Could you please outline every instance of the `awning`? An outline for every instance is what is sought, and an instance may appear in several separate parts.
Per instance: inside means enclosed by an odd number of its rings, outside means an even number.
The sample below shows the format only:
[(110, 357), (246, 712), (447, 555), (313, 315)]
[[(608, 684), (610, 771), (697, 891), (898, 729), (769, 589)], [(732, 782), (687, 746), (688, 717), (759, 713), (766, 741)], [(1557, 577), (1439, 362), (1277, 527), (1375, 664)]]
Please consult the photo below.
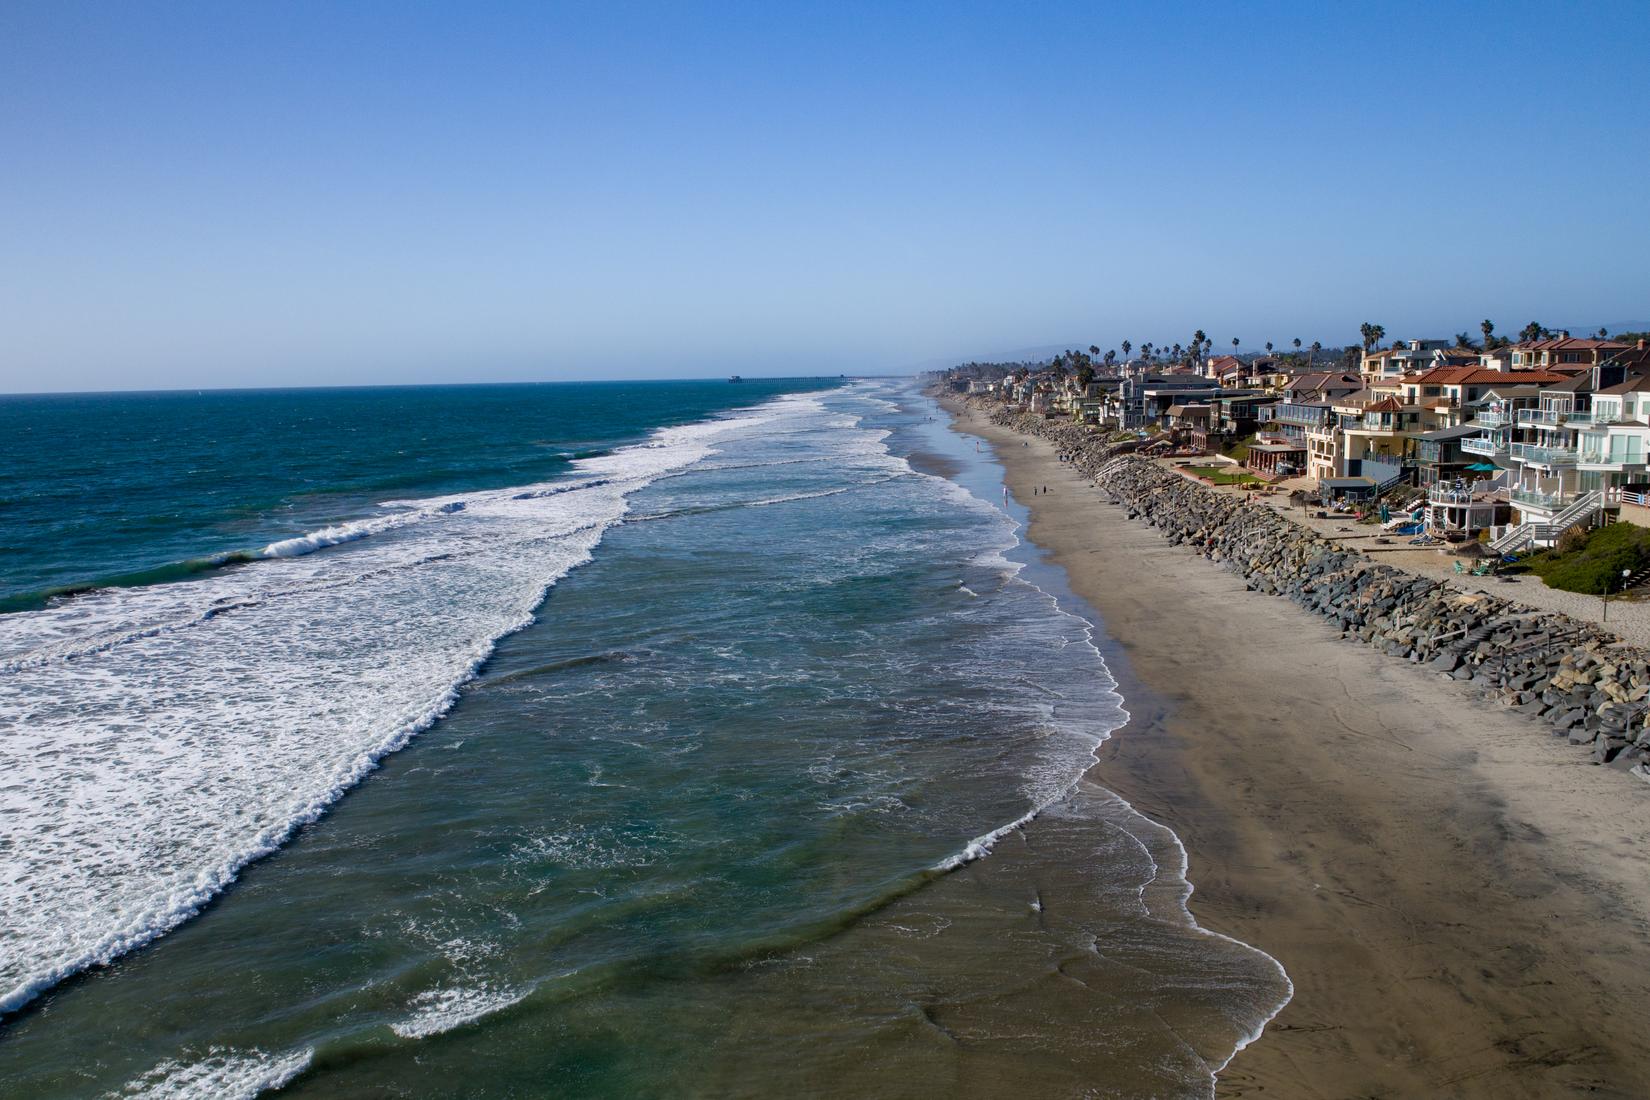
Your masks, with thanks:
[(1493, 472), (1499, 468), (1491, 464), (1476, 463), (1467, 466), (1466, 470), (1481, 472)]

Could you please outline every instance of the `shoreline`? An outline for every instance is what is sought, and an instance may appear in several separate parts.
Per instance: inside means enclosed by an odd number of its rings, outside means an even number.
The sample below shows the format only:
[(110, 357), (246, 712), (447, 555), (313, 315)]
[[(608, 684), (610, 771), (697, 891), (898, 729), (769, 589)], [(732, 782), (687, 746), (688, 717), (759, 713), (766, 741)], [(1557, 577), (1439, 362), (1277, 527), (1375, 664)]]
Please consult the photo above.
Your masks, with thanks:
[(1296, 985), (1294, 998), (1220, 1074), (1221, 1094), (1543, 1096), (1570, 1090), (1631, 1097), (1650, 1091), (1650, 1075), (1641, 1065), (1636, 1009), (1646, 1001), (1650, 900), (1641, 796), (1626, 783), (1611, 784), (1526, 718), (1481, 703), (1429, 673), (1342, 638), (1322, 620), (1285, 600), (1246, 590), (1243, 581), (1126, 517), (1039, 438), (1022, 436), (945, 397), (953, 429), (988, 440), (1031, 521), (1026, 535), (1066, 570), (1072, 590), (1094, 608), (1112, 645), (1105, 655), (1133, 718), (1102, 746), (1094, 778), (1179, 835), (1189, 852), (1193, 911), (1201, 924), (1278, 957)]

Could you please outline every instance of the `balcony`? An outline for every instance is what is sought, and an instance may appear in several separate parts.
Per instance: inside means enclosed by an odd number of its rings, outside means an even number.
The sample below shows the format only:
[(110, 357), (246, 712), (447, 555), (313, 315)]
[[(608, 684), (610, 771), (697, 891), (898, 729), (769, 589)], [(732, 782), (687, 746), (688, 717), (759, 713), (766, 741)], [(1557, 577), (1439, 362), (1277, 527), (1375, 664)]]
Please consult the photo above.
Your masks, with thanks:
[(1561, 447), (1546, 447), (1525, 443), (1515, 443), (1510, 445), (1510, 456), (1515, 460), (1526, 463), (1551, 467), (1563, 465), (1574, 465), (1578, 454), (1573, 448)]
[(1484, 410), (1476, 413), (1471, 422), (1486, 427), (1505, 427), (1511, 425), (1513, 421), (1513, 413)]
[(1646, 460), (1644, 451), (1636, 449), (1621, 450), (1581, 449), (1577, 455), (1577, 463), (1584, 466), (1619, 469), (1629, 466), (1639, 466), (1644, 464)]
[(1517, 412), (1517, 421), (1520, 426), (1543, 428), (1551, 428), (1561, 425), (1574, 426), (1584, 426), (1592, 422), (1592, 414), (1590, 410), (1575, 411), (1544, 409), (1525, 409)]
[(1460, 448), (1464, 453), (1494, 457), (1508, 454), (1508, 444), (1500, 440), (1489, 437), (1467, 437), (1460, 440), (1459, 444)]
[(1366, 433), (1397, 434), (1403, 430), (1396, 421), (1383, 420), (1379, 417), (1364, 417), (1347, 422), (1345, 426), (1348, 430)]
[(1488, 498), (1482, 495), (1476, 497), (1471, 489), (1461, 490), (1439, 486), (1434, 486), (1428, 489), (1428, 500), (1430, 504), (1443, 505), (1464, 506), (1479, 502), (1486, 502)]
[(1280, 407), (1275, 414), (1276, 421), (1309, 427), (1321, 427), (1327, 423), (1327, 411), (1323, 409), (1298, 409), (1286, 405)]
[(1515, 488), (1510, 493), (1511, 500), (1515, 504), (1547, 510), (1559, 509), (1563, 504), (1565, 499), (1563, 494)]

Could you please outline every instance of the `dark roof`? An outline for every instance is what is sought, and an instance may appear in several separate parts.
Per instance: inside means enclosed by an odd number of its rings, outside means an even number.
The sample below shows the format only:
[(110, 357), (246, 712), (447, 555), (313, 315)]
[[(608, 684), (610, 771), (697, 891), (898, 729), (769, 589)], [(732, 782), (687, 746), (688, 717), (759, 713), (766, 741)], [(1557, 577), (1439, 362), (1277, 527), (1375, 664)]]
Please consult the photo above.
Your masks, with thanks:
[(1557, 383), (1544, 384), (1539, 388), (1544, 392), (1558, 392), (1567, 393), (1590, 392), (1592, 385), (1592, 372), (1589, 370)]
[(1466, 436), (1480, 434), (1483, 430), (1483, 424), (1465, 424), (1459, 426), (1422, 433), (1417, 437), (1424, 440), (1445, 441), (1460, 438)]
[(1371, 488), (1375, 485), (1372, 479), (1364, 477), (1351, 477), (1347, 478), (1335, 478), (1319, 479), (1319, 488), (1338, 489), (1365, 488)]
[(1650, 374), (1630, 378), (1619, 384), (1597, 391), (1598, 394), (1612, 395), (1650, 391)]

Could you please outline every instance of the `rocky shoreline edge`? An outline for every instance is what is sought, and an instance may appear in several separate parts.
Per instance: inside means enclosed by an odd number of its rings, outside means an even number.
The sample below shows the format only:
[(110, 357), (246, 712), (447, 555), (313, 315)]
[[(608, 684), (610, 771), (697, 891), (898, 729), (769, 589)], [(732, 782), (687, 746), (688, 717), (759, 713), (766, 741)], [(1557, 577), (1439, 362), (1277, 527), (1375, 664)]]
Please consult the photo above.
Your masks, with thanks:
[(1556, 736), (1590, 750), (1594, 762), (1650, 782), (1650, 650), (1628, 645), (1593, 624), (1485, 594), (1462, 592), (1446, 583), (1413, 574), (1343, 548), (1261, 503), (1222, 493), (1102, 442), (1089, 429), (1010, 412), (991, 402), (966, 401), (997, 425), (1051, 441), (1131, 518), (1156, 527), (1171, 544), (1184, 545), (1242, 577), (1250, 590), (1287, 598), (1337, 624), (1344, 638), (1357, 638), (1391, 657), (1429, 666), (1442, 676), (1480, 689), (1484, 697), (1541, 722)]

